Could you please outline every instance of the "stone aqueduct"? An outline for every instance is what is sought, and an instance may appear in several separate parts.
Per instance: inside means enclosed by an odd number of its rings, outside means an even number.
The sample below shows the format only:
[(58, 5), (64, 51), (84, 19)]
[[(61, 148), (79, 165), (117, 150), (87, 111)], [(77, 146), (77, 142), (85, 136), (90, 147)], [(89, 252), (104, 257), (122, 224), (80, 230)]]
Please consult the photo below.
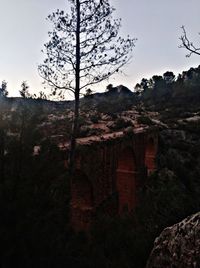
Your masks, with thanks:
[(155, 162), (158, 140), (157, 130), (154, 128), (146, 128), (144, 129), (136, 129), (131, 133), (118, 132), (109, 137), (108, 135), (100, 138), (80, 143), (77, 154), (75, 175), (71, 183), (71, 193), (70, 214), (72, 227), (77, 231), (84, 230), (88, 230), (98, 214), (99, 213), (107, 213), (111, 215), (121, 214), (125, 212), (129, 212), (133, 211), (137, 204), (138, 200), (137, 191), (144, 183), (150, 173), (156, 169)]

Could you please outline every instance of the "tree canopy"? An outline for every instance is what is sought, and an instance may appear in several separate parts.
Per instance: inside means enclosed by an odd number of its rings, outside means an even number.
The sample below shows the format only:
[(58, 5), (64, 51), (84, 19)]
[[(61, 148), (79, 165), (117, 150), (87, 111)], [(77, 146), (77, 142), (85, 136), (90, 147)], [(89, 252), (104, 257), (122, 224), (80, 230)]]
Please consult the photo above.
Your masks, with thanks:
[[(122, 66), (130, 60), (130, 53), (134, 47), (135, 39), (130, 38), (129, 36), (125, 39), (118, 35), (121, 24), (121, 19), (113, 19), (113, 13), (115, 9), (110, 5), (108, 0), (96, 1), (98, 0), (87, 1), (83, 0), (75, 1), (70, 0), (71, 8), (69, 14), (62, 10), (58, 10), (49, 15), (48, 20), (53, 24), (53, 30), (49, 32), (49, 40), (44, 46), (44, 52), (47, 56), (43, 63), (39, 67), (39, 73), (53, 89), (53, 93), (59, 89), (59, 95), (68, 90), (74, 93), (76, 89), (76, 81), (75, 76), (80, 78), (80, 82), (79, 91), (102, 81), (108, 78), (116, 72), (118, 72)], [(79, 72), (77, 75), (77, 64), (80, 63)]]
[(0, 86), (0, 97), (7, 97), (8, 96), (7, 83), (5, 80), (3, 80)]

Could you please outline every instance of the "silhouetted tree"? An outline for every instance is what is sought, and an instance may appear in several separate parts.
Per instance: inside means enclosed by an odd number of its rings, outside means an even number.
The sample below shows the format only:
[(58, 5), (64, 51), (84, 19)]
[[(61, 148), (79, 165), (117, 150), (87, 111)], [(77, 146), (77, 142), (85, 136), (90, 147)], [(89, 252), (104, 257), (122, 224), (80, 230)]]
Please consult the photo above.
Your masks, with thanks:
[(163, 75), (163, 79), (167, 82), (165, 83), (170, 84), (174, 82), (175, 78), (175, 76), (173, 72), (169, 71), (165, 72)]
[(145, 78), (143, 78), (140, 83), (137, 83), (137, 88), (140, 88), (140, 90), (145, 90), (149, 88), (150, 87), (149, 80)]
[(178, 47), (186, 49), (189, 53), (185, 55), (187, 56), (185, 57), (189, 57), (193, 54), (200, 55), (200, 47), (198, 47), (191, 42), (187, 35), (187, 33), (184, 26), (181, 27), (183, 32), (181, 38), (180, 36), (181, 43), (182, 44)]
[(145, 78), (144, 77), (141, 81), (141, 85), (143, 88), (145, 90), (149, 88), (149, 80)]
[(130, 58), (129, 53), (133, 50), (135, 40), (129, 37), (125, 39), (117, 36), (121, 25), (121, 20), (113, 20), (112, 16), (114, 9), (110, 5), (108, 0), (69, 0), (71, 7), (71, 12), (68, 14), (61, 10), (58, 10), (47, 17), (53, 25), (53, 30), (49, 33), (50, 41), (45, 44), (45, 52), (47, 57), (39, 67), (39, 73), (52, 88), (54, 93), (58, 91), (69, 91), (73, 93), (75, 98), (74, 107), (74, 119), (71, 140), (71, 146), (69, 163), (72, 171), (75, 154), (76, 139), (78, 131), (79, 101), (80, 91), (109, 78), (112, 75), (128, 62)]
[(109, 84), (108, 86), (107, 84), (106, 90), (109, 91), (113, 89), (113, 84)]
[(4, 80), (3, 80), (1, 85), (0, 88), (0, 97), (7, 97), (8, 95), (7, 86), (7, 82)]
[(48, 99), (48, 96), (42, 91), (40, 91), (39, 94), (40, 95), (36, 98), (46, 100)]
[(87, 89), (86, 90), (85, 96), (89, 96), (94, 92), (89, 88)]
[(149, 87), (152, 89), (157, 89), (161, 86), (159, 85), (162, 85), (164, 81), (162, 76), (158, 75), (154, 75), (150, 80), (149, 78)]
[(22, 98), (30, 98), (31, 97), (31, 93), (30, 95), (28, 88), (29, 90), (29, 87), (26, 81), (23, 81), (21, 85), (21, 90), (19, 92)]

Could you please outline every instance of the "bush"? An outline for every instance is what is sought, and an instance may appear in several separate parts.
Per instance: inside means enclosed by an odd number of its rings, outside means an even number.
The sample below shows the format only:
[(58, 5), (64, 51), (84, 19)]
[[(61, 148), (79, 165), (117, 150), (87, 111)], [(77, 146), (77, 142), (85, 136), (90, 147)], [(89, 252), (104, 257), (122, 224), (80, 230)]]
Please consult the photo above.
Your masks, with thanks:
[(78, 137), (84, 137), (88, 136), (90, 129), (91, 128), (87, 125), (82, 125), (79, 129)]
[(110, 128), (113, 130), (118, 130), (126, 128), (133, 125), (131, 121), (127, 120), (124, 120), (126, 119), (119, 117), (121, 118), (119, 118), (115, 121), (114, 126), (113, 124)]
[(153, 123), (151, 119), (149, 117), (145, 116), (140, 116), (139, 118), (138, 116), (137, 122), (140, 124), (148, 125), (152, 125)]
[(92, 114), (94, 115), (91, 115), (90, 119), (92, 123), (96, 124), (96, 122), (97, 124), (100, 118), (100, 115), (96, 114)]

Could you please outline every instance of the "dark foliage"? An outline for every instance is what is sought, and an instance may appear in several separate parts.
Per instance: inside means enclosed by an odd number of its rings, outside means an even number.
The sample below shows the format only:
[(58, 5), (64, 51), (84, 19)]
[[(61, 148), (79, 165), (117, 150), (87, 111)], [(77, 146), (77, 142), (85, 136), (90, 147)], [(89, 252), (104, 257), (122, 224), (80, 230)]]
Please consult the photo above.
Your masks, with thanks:
[(147, 116), (140, 116), (140, 118), (139, 116), (137, 120), (139, 124), (150, 125), (154, 124), (153, 123), (151, 119)]
[(3, 97), (7, 97), (8, 96), (7, 83), (5, 80), (3, 80), (0, 87), (0, 98)]
[(148, 79), (142, 79), (141, 83), (136, 85), (136, 92), (140, 92), (140, 98), (145, 104), (145, 105), (154, 110), (158, 110), (159, 111), (169, 107), (175, 108), (176, 105), (180, 107), (184, 107), (188, 110), (190, 106), (193, 107), (199, 103), (200, 99), (200, 65), (196, 68), (191, 68), (187, 71), (182, 72), (176, 79), (172, 72), (166, 72), (161, 76), (154, 75), (151, 79), (147, 80)]
[(55, 262), (58, 257), (64, 258), (63, 248), (65, 244), (64, 239), (68, 231), (67, 222), (68, 218), (69, 191), (67, 175), (63, 167), (60, 154), (57, 148), (47, 141), (41, 143), (41, 150), (40, 155), (33, 155), (33, 148), (40, 139), (40, 135), (35, 127), (38, 117), (38, 111), (32, 111), (23, 105), (8, 119), (6, 109), (1, 109), (0, 131), (1, 135), (1, 142), (4, 138), (4, 143), (0, 143), (2, 153), (0, 161), (1, 172), (0, 189), (0, 209), (1, 213), (0, 230), (0, 242), (1, 254), (0, 263), (2, 267), (50, 267), (49, 264)]

